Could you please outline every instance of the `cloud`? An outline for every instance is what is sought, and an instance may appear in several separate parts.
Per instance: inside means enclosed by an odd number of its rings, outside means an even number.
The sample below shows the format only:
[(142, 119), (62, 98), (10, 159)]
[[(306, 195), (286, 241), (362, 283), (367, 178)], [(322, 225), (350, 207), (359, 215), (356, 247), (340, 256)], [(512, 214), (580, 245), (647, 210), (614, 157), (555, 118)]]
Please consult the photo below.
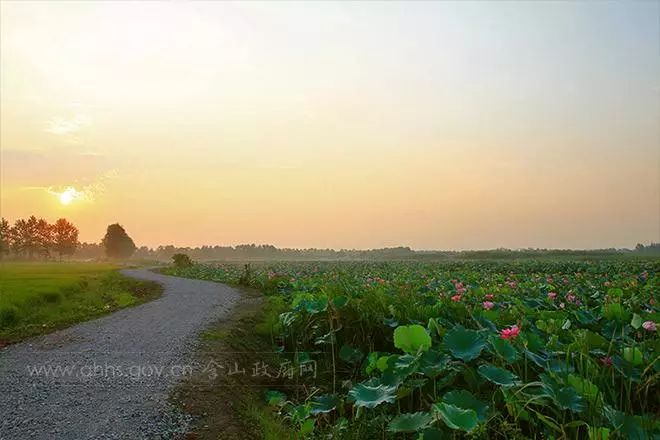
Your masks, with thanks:
[(58, 198), (62, 201), (63, 194), (67, 196), (71, 201), (76, 200), (90, 202), (94, 201), (106, 191), (107, 185), (110, 181), (118, 177), (118, 171), (114, 169), (102, 174), (96, 181), (82, 185), (78, 184), (57, 185), (49, 186), (36, 186), (22, 187), (26, 190), (40, 190)]
[(56, 135), (72, 135), (91, 125), (91, 119), (87, 114), (79, 113), (70, 118), (64, 118), (60, 117), (54, 118), (48, 121), (46, 131)]

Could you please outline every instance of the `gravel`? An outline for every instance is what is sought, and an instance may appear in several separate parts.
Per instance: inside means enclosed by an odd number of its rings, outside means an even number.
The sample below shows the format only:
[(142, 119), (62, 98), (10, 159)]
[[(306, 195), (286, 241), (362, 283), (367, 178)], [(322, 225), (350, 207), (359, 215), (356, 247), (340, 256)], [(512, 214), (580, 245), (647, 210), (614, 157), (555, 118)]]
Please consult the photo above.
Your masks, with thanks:
[(192, 369), (205, 368), (194, 363), (193, 356), (198, 333), (213, 322), (227, 315), (241, 296), (235, 289), (216, 283), (166, 276), (143, 269), (122, 270), (126, 276), (159, 282), (165, 287), (162, 297), (138, 306), (121, 310), (101, 318), (7, 347), (0, 352), (0, 439), (137, 439), (170, 438), (187, 431), (190, 418), (168, 404), (168, 391)]

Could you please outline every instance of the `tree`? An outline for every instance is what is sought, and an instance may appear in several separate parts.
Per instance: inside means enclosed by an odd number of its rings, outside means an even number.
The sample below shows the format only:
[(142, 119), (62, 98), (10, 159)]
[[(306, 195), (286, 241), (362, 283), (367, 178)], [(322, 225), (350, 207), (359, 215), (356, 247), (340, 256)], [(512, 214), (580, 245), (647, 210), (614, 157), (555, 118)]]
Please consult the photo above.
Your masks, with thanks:
[(27, 253), (30, 259), (39, 248), (39, 239), (37, 231), (38, 219), (34, 216), (30, 216), (27, 220), (20, 219), (16, 221), (13, 229), (13, 240), (12, 245), (17, 254)]
[(36, 224), (35, 228), (36, 240), (36, 249), (46, 258), (50, 256), (50, 251), (53, 246), (53, 225), (50, 225), (47, 221), (43, 219), (39, 219)]
[(12, 240), (12, 229), (9, 223), (6, 219), (2, 218), (0, 220), (0, 259), (4, 258), (5, 254), (9, 253)]
[(128, 235), (123, 227), (116, 223), (108, 226), (106, 234), (101, 243), (105, 250), (106, 256), (113, 258), (128, 258), (132, 255), (136, 248), (136, 247), (133, 241)]
[(191, 259), (187, 254), (181, 253), (177, 253), (172, 256), (172, 258), (173, 262), (176, 267), (187, 267), (192, 266), (193, 263)]
[(61, 218), (56, 221), (52, 228), (53, 236), (52, 238), (54, 250), (58, 253), (61, 261), (63, 255), (73, 255), (78, 245), (78, 236), (79, 232), (76, 227), (65, 219)]

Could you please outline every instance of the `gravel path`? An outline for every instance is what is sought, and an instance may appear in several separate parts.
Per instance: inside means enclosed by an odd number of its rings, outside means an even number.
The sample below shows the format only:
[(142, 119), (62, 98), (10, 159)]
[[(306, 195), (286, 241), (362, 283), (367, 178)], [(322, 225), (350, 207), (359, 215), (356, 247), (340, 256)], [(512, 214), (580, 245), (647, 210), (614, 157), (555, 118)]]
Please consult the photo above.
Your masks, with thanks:
[(168, 390), (192, 368), (204, 368), (190, 363), (198, 332), (214, 321), (227, 315), (240, 296), (236, 290), (216, 283), (165, 276), (142, 269), (122, 271), (127, 276), (160, 282), (165, 288), (162, 298), (135, 307), (121, 310), (107, 316), (8, 347), (0, 352), (0, 439), (125, 439), (168, 438), (185, 431), (190, 420), (167, 404)]

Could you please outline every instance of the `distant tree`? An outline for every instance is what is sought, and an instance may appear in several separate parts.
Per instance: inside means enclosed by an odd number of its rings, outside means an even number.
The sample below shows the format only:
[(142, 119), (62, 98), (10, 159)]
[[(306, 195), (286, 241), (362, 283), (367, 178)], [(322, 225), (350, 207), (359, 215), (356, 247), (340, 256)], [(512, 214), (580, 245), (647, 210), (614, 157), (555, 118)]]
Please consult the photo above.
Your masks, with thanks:
[(104, 257), (104, 249), (102, 245), (98, 243), (89, 243), (83, 242), (78, 245), (75, 253), (76, 257), (83, 259), (98, 259)]
[(193, 263), (191, 259), (187, 254), (181, 253), (177, 253), (172, 256), (172, 259), (176, 267), (187, 267), (192, 266)]
[(136, 247), (133, 241), (128, 235), (122, 226), (118, 224), (112, 224), (108, 226), (106, 234), (101, 243), (105, 250), (106, 256), (113, 258), (128, 258), (133, 254), (136, 249)]
[(33, 257), (35, 253), (39, 248), (38, 221), (35, 216), (30, 216), (27, 220), (23, 219), (17, 220), (14, 225), (12, 234), (13, 238), (12, 246), (17, 255), (26, 254), (29, 258)]
[(37, 221), (36, 226), (36, 249), (44, 258), (48, 258), (50, 255), (50, 251), (53, 246), (53, 225), (51, 225), (45, 220), (42, 218)]
[(58, 253), (60, 261), (63, 255), (73, 255), (78, 246), (78, 239), (79, 231), (75, 226), (65, 219), (62, 218), (57, 220), (55, 224), (52, 227), (52, 241), (54, 250)]
[(12, 229), (9, 223), (5, 218), (0, 218), (0, 259), (3, 259), (6, 254), (8, 254), (11, 248), (12, 236)]

